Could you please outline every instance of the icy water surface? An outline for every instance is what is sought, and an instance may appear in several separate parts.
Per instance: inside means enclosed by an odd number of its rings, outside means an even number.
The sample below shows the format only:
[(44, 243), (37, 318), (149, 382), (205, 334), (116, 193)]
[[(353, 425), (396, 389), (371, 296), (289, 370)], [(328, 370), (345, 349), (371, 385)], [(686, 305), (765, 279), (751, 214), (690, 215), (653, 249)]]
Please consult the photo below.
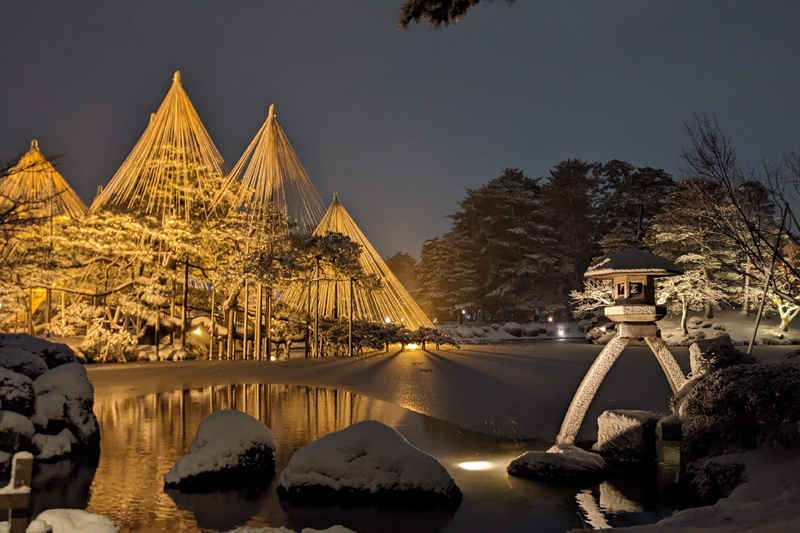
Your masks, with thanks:
[[(124, 531), (225, 531), (240, 526), (286, 526), (299, 532), (304, 527), (324, 528), (340, 523), (359, 533), (425, 532), (562, 532), (571, 528), (599, 528), (653, 522), (673, 511), (663, 488), (675, 478), (675, 465), (665, 465), (648, 472), (627, 471), (616, 474), (600, 484), (585, 486), (554, 486), (506, 476), (505, 467), (512, 458), (529, 449), (544, 450), (549, 444), (497, 438), (468, 431), (387, 403), (346, 392), (315, 387), (256, 384), (193, 389), (126, 399), (98, 398), (95, 408), (102, 432), (102, 452), (97, 463), (64, 461), (39, 467), (34, 480), (34, 515), (48, 507), (79, 507), (109, 517)], [(164, 488), (162, 476), (188, 448), (202, 418), (215, 410), (232, 408), (244, 411), (268, 424), (277, 440), (276, 471), (281, 472), (296, 449), (328, 433), (365, 419), (379, 420), (397, 429), (413, 444), (438, 458), (448, 469), (465, 495), (458, 510), (419, 510), (367, 507), (338, 507), (319, 502), (314, 506), (300, 506), (282, 501), (275, 493), (277, 476), (263, 489), (244, 488), (198, 495)]]

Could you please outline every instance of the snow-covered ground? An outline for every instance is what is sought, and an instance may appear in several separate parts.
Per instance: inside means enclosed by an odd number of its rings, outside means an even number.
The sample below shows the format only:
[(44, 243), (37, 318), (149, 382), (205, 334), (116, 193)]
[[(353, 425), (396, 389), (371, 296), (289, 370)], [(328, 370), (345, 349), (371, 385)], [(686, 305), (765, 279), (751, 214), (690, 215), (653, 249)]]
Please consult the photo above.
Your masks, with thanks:
[(505, 341), (526, 340), (543, 340), (585, 339), (585, 334), (582, 327), (577, 322), (565, 323), (544, 323), (540, 322), (523, 324), (512, 322), (498, 324), (479, 325), (469, 324), (443, 324), (437, 326), (440, 331), (451, 336), (460, 343), (496, 343)]

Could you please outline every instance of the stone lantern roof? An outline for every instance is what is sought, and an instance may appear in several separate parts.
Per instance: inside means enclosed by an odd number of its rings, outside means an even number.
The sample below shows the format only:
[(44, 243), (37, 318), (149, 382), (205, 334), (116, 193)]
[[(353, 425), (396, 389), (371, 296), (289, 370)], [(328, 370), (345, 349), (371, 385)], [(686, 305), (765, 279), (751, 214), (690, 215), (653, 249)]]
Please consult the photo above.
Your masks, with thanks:
[(634, 248), (629, 248), (621, 252), (598, 259), (588, 268), (584, 275), (587, 278), (611, 279), (621, 275), (643, 275), (651, 277), (663, 277), (684, 274), (683, 270), (668, 259)]

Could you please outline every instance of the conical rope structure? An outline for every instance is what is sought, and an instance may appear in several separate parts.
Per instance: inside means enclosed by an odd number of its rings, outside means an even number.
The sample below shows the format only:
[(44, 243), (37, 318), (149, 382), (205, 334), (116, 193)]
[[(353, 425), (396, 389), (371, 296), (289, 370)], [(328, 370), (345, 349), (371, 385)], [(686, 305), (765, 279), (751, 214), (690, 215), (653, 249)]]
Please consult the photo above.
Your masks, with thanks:
[(312, 233), (325, 214), (324, 204), (298, 158), (284, 132), (277, 121), (274, 110), (274, 105), (270, 105), (268, 117), (227, 178), (222, 193), (215, 202), (215, 207), (237, 179), (241, 184), (229, 207), (232, 212), (244, 212), (254, 233), (258, 231), (265, 216), (266, 206), (271, 204), (287, 217), (288, 222), (301, 232)]
[(88, 209), (84, 203), (63, 177), (44, 156), (39, 149), (38, 141), (33, 140), (29, 151), (8, 171), (7, 176), (0, 181), (0, 209), (9, 207), (15, 203), (21, 204), (26, 216), (41, 219), (52, 217), (65, 217), (78, 218), (84, 216)]
[(152, 215), (162, 220), (168, 216), (189, 220), (198, 219), (205, 220), (213, 215), (212, 203), (224, 175), (223, 160), (182, 86), (179, 72), (176, 72), (170, 89), (161, 105), (153, 115), (144, 133), (105, 189), (100, 192), (91, 206), (91, 212), (107, 209)]
[[(375, 322), (382, 322), (386, 320), (403, 325), (413, 330), (423, 327), (434, 328), (432, 323), (394, 275), (342, 205), (335, 194), (332, 203), (313, 235), (320, 236), (330, 232), (341, 233), (363, 247), (359, 262), (365, 274), (374, 275), (382, 282), (382, 289), (372, 290), (355, 285), (353, 291), (353, 318)], [(333, 318), (337, 313), (346, 317), (348, 310), (349, 280), (337, 279), (334, 272), (322, 272), (318, 277), (323, 278), (318, 282), (293, 282), (280, 297), (281, 301), (296, 309), (305, 309), (310, 301), (313, 310), (317, 300), (317, 287), (319, 287), (319, 312), (321, 316)]]

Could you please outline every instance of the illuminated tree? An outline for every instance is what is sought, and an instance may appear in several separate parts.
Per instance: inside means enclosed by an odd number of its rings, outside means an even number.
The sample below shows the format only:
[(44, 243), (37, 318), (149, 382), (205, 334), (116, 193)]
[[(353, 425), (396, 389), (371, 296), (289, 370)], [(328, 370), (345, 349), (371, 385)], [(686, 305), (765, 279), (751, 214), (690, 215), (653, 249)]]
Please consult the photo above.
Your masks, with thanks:
[(684, 334), (688, 334), (687, 319), (689, 310), (699, 311), (704, 309), (708, 302), (718, 309), (719, 303), (725, 301), (726, 295), (717, 283), (707, 278), (702, 270), (688, 270), (683, 275), (665, 278), (661, 278), (658, 283), (658, 301), (660, 305), (667, 304), (671, 314), (679, 314), (681, 318), (680, 326)]

